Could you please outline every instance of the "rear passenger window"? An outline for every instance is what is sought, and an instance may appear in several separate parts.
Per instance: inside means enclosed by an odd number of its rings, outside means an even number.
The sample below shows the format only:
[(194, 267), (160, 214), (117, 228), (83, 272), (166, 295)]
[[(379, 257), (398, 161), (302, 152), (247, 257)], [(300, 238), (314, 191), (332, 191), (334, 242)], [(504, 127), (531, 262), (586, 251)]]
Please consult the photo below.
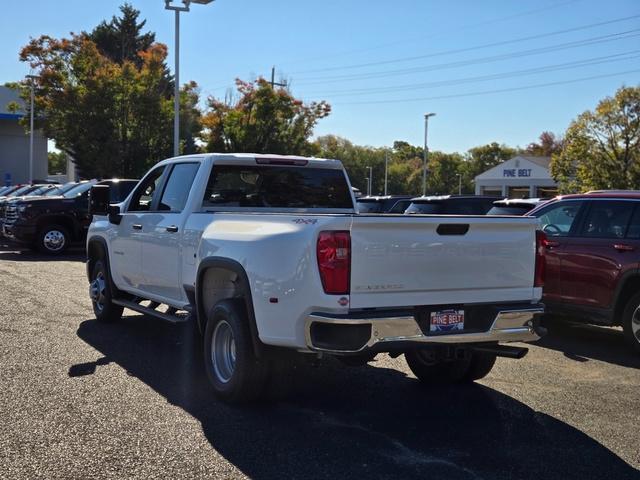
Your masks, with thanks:
[(624, 238), (634, 207), (634, 202), (616, 201), (593, 201), (582, 228), (581, 236), (595, 238)]
[(182, 211), (185, 205), (200, 163), (182, 163), (175, 164), (171, 172), (159, 204), (158, 210), (163, 211), (167, 211), (178, 212)]

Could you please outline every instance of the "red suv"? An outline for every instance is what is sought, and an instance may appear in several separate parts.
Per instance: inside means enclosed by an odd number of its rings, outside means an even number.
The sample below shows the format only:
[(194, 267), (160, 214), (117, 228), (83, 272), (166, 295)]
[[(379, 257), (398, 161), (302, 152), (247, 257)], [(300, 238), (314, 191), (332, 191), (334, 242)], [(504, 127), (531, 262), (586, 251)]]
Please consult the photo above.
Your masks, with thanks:
[(543, 297), (547, 312), (594, 324), (622, 326), (627, 340), (640, 353), (640, 192), (599, 192), (558, 197), (530, 211), (526, 216), (536, 216), (540, 221), (540, 226), (546, 234), (546, 276)]

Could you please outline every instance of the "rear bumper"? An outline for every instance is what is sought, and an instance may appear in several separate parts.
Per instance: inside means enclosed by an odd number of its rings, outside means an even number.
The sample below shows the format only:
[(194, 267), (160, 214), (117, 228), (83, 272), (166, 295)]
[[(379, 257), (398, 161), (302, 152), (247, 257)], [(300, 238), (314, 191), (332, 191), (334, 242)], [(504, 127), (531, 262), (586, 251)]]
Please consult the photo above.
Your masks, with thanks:
[(495, 308), (495, 316), (488, 331), (435, 334), (424, 333), (414, 315), (410, 312), (391, 314), (372, 312), (344, 315), (334, 315), (323, 313), (312, 313), (307, 316), (305, 326), (305, 339), (308, 348), (313, 351), (348, 354), (370, 351), (386, 351), (430, 344), (460, 344), (510, 342), (531, 342), (539, 339), (538, 317), (545, 312), (542, 304), (517, 304)]

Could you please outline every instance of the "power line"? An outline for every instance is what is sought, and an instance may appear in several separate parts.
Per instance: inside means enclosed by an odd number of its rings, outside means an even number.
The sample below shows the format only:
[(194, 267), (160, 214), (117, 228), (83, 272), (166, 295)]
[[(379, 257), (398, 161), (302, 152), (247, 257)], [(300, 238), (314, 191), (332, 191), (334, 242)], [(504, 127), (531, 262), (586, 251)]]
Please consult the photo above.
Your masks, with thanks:
[(459, 94), (455, 94), (415, 98), (410, 98), (391, 100), (367, 101), (337, 103), (336, 105), (358, 105), (402, 103), (424, 101), (430, 100), (449, 99), (483, 95), (516, 91), (552, 86), (575, 83), (596, 79), (606, 78), (640, 72), (640, 69), (634, 69), (615, 73), (592, 76), (568, 80), (529, 85), (525, 86), (500, 89), (472, 92)]
[(315, 77), (317, 80), (305, 82), (295, 82), (300, 85), (313, 85), (367, 79), (380, 78), (452, 68), (474, 65), (546, 53), (621, 40), (638, 37), (640, 29), (633, 29), (627, 31), (589, 38), (577, 41), (567, 42), (550, 46), (512, 52), (508, 53), (473, 59), (416, 67), (392, 70), (343, 75), (320, 77)]
[[(286, 65), (290, 65), (313, 62), (326, 59), (347, 56), (352, 54), (375, 50), (409, 42), (416, 40), (430, 38), (437, 38), (446, 35), (450, 31), (428, 35), (421, 35), (401, 40), (372, 46), (358, 49), (349, 50), (334, 54), (314, 57), (307, 57), (283, 63)], [(537, 14), (578, 2), (583, 0), (569, 0), (562, 2), (554, 3), (543, 7), (485, 21), (465, 25), (455, 28), (456, 32), (493, 24), (499, 23), (521, 17)]]
[(463, 84), (492, 80), (496, 80), (534, 74), (556, 71), (628, 60), (640, 57), (640, 55), (632, 55), (639, 52), (640, 50), (633, 50), (633, 51), (563, 63), (542, 66), (528, 69), (478, 76), (444, 80), (422, 83), (409, 84), (381, 87), (363, 88), (359, 89), (343, 90), (331, 92), (307, 92), (305, 96), (328, 96), (332, 97), (366, 95), (381, 93), (403, 91), (417, 90), (425, 88), (430, 88)]
[(625, 21), (640, 18), (640, 14), (591, 24), (540, 34), (532, 35), (524, 37), (479, 45), (470, 47), (448, 50), (421, 55), (404, 57), (394, 59), (372, 62), (315, 69), (296, 72), (291, 72), (292, 75), (310, 73), (317, 73), (342, 70), (351, 69), (355, 69), (373, 66), (392, 64), (405, 62), (422, 59), (455, 54), (478, 50), (517, 43), (560, 35)]

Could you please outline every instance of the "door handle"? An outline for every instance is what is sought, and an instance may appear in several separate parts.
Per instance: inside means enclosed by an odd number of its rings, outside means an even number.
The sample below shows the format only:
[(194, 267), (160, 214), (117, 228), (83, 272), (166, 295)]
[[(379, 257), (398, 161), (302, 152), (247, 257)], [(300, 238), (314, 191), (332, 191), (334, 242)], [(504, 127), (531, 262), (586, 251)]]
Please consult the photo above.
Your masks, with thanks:
[(169, 232), (173, 233), (178, 232), (178, 227), (174, 225), (171, 225), (166, 227), (166, 231)]
[(613, 247), (615, 249), (618, 251), (622, 252), (627, 251), (633, 251), (636, 249), (633, 246), (625, 244), (614, 244)]
[(132, 224), (132, 228), (135, 230), (142, 230), (142, 224)]
[(545, 247), (550, 249), (551, 248), (559, 247), (560, 246), (560, 242), (552, 240), (546, 240), (544, 244)]

